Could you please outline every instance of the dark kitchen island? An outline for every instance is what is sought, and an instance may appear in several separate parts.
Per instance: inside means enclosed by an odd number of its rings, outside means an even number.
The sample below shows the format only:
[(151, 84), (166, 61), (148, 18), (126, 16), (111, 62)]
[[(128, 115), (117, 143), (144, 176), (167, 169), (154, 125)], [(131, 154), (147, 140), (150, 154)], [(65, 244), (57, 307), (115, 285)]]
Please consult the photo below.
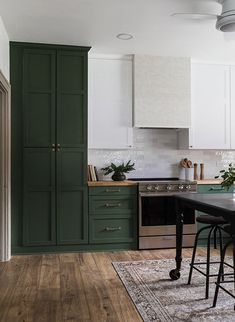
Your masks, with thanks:
[(227, 193), (219, 194), (218, 193), (212, 194), (199, 194), (183, 193), (175, 195), (176, 209), (176, 214), (177, 218), (176, 223), (176, 268), (170, 271), (170, 277), (174, 280), (180, 278), (180, 273), (182, 257), (182, 236), (184, 220), (184, 215), (183, 215), (185, 207), (200, 211), (210, 215), (217, 216), (223, 216), (231, 225), (231, 231), (235, 233), (235, 194), (231, 193)]

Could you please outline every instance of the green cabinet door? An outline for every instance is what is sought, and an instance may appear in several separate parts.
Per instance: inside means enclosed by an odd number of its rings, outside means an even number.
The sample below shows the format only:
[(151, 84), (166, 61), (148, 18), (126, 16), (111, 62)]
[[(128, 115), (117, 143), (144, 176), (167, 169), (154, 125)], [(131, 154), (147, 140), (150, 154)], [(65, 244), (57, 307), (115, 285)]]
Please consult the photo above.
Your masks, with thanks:
[(24, 136), (24, 147), (50, 147), (55, 141), (55, 70), (56, 52), (53, 50), (41, 50), (25, 49), (23, 55), (23, 114)]
[(57, 242), (59, 245), (68, 244), (82, 244), (88, 242), (88, 209), (87, 202), (88, 204), (86, 181), (87, 180), (86, 173), (86, 154), (82, 149), (68, 148), (61, 148), (57, 153)]
[(23, 245), (26, 246), (49, 245), (55, 245), (56, 241), (55, 234), (55, 161), (55, 152), (48, 148), (28, 148), (24, 150), (24, 178), (23, 201)]
[(24, 191), (23, 196), (23, 246), (55, 245), (56, 241), (55, 228), (55, 154), (51, 147), (55, 142), (55, 74), (56, 50), (29, 49), (25, 48), (23, 51), (23, 91), (22, 95), (23, 101), (23, 180)]
[(57, 142), (63, 147), (77, 147), (87, 149), (87, 65), (86, 54), (84, 53), (73, 51), (58, 51), (57, 54)]
[(59, 50), (57, 53), (57, 142), (60, 146), (60, 150), (57, 154), (57, 179), (57, 215), (58, 213), (57, 241), (59, 245), (68, 244), (79, 244), (88, 243), (88, 229), (87, 166), (87, 69), (86, 54), (78, 51), (73, 51)]

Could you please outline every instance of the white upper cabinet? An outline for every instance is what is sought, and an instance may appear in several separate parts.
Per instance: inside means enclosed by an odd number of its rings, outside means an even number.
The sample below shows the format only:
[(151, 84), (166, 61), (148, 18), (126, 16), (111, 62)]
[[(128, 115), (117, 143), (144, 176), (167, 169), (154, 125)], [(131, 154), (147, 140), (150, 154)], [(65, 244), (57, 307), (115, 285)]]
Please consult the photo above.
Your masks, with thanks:
[(230, 122), (231, 128), (231, 149), (235, 149), (235, 66), (231, 66), (231, 70), (230, 68), (231, 74), (231, 124)]
[(196, 63), (192, 63), (191, 70), (191, 102), (192, 126), (188, 133), (185, 131), (181, 131), (179, 135), (180, 148), (203, 149), (231, 149), (230, 130), (230, 66), (218, 64)]
[(134, 60), (134, 127), (157, 128), (189, 128), (191, 119), (190, 114), (190, 71), (191, 67), (190, 58), (162, 57), (135, 55)]
[(225, 65), (213, 64), (206, 64), (196, 63), (192, 65), (192, 111), (192, 144), (194, 149), (230, 149), (230, 83), (229, 85), (230, 77), (230, 67)]
[(89, 131), (88, 136), (88, 147), (95, 149), (125, 149), (129, 148), (133, 145), (132, 134), (132, 98), (133, 94), (132, 83), (132, 65), (133, 63), (132, 56), (125, 56), (121, 58), (109, 57), (89, 58), (88, 72), (88, 127)]

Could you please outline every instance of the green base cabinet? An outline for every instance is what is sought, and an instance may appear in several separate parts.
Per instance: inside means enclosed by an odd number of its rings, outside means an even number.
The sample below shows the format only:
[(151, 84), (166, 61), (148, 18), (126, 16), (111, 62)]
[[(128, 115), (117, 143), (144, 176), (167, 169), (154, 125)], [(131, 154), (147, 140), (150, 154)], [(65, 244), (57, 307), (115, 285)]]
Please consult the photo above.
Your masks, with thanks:
[(123, 244), (129, 244), (129, 249), (137, 249), (137, 190), (136, 186), (130, 187), (120, 187), (111, 186), (107, 187), (89, 187), (89, 242), (91, 245), (104, 244), (104, 248), (111, 249), (113, 245), (119, 246), (121, 249)]
[[(206, 184), (204, 185), (198, 185), (197, 190), (198, 193), (203, 193), (207, 194), (212, 193), (221, 193), (232, 192), (232, 188), (227, 191), (226, 189), (219, 184)], [(207, 246), (207, 238), (209, 230), (204, 230), (200, 235), (199, 245)], [(207, 225), (201, 223), (197, 223), (197, 230), (201, 229), (203, 227)], [(204, 213), (196, 211), (196, 216), (201, 215), (205, 215)], [(224, 238), (226, 238), (226, 234), (227, 233), (223, 234)]]

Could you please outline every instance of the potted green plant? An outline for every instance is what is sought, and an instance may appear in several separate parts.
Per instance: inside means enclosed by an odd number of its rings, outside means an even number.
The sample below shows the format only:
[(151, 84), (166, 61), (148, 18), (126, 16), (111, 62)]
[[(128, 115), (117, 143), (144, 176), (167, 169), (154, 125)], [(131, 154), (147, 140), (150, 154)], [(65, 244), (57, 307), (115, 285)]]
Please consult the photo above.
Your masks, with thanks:
[(129, 160), (125, 165), (123, 161), (123, 163), (119, 165), (116, 165), (113, 163), (110, 165), (101, 169), (102, 170), (104, 171), (104, 175), (107, 175), (113, 172), (115, 173), (112, 176), (112, 180), (117, 181), (122, 181), (126, 179), (126, 177), (124, 173), (128, 173), (131, 171), (135, 170), (134, 165), (134, 163), (131, 164), (131, 160)]
[(221, 185), (228, 190), (232, 186), (234, 186), (235, 182), (235, 166), (234, 168), (231, 162), (227, 170), (220, 170), (220, 174), (217, 176), (214, 177), (217, 178), (221, 178), (222, 180)]

